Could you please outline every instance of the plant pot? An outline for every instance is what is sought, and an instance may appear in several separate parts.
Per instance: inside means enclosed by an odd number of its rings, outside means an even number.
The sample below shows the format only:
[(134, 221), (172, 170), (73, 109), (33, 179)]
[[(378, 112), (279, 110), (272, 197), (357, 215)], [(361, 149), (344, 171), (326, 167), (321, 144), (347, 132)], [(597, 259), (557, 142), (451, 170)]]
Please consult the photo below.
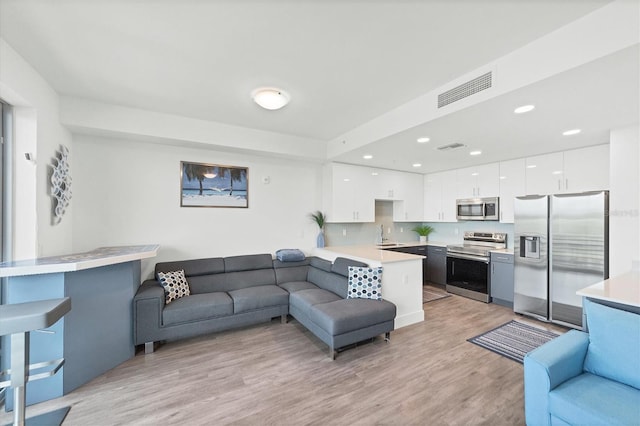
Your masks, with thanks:
[(325, 246), (325, 239), (324, 232), (321, 230), (318, 235), (317, 238), (317, 248), (324, 248)]
[(427, 236), (419, 236), (419, 242), (422, 243), (426, 243), (427, 239)]

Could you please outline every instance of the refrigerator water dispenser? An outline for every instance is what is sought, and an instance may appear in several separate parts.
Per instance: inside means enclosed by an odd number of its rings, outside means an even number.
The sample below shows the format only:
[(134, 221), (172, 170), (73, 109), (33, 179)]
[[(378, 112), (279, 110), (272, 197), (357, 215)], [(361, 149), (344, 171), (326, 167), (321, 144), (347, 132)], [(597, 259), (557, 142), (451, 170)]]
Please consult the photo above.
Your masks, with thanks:
[(540, 236), (520, 236), (520, 257), (529, 258), (540, 259)]

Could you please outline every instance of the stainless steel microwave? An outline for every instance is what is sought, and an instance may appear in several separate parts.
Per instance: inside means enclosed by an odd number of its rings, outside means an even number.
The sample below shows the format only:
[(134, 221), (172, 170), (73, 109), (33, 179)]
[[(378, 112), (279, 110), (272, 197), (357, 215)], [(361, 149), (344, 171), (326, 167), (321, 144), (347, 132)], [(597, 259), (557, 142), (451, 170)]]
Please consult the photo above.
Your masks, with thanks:
[(460, 199), (456, 200), (456, 216), (458, 220), (484, 220), (488, 221), (493, 220), (499, 220), (499, 197), (488, 197), (486, 198), (482, 198)]

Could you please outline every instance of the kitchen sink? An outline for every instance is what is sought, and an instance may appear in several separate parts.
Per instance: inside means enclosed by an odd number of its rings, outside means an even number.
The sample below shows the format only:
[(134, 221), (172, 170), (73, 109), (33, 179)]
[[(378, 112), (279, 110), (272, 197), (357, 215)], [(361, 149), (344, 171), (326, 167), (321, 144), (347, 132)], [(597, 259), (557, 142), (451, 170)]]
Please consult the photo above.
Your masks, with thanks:
[(382, 243), (376, 244), (377, 246), (382, 247), (393, 247), (402, 246), (405, 244), (399, 243), (394, 243), (388, 242), (390, 243)]

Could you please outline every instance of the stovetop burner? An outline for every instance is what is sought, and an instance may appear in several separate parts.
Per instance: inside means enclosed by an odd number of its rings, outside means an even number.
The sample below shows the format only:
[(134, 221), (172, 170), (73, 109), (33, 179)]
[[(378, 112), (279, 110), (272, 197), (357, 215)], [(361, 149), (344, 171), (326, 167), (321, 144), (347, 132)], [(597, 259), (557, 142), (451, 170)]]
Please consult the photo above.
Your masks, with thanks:
[(458, 253), (485, 257), (489, 257), (490, 250), (501, 249), (506, 248), (506, 233), (491, 233), (481, 232), (465, 231), (462, 245), (447, 245), (447, 252), (452, 253)]

